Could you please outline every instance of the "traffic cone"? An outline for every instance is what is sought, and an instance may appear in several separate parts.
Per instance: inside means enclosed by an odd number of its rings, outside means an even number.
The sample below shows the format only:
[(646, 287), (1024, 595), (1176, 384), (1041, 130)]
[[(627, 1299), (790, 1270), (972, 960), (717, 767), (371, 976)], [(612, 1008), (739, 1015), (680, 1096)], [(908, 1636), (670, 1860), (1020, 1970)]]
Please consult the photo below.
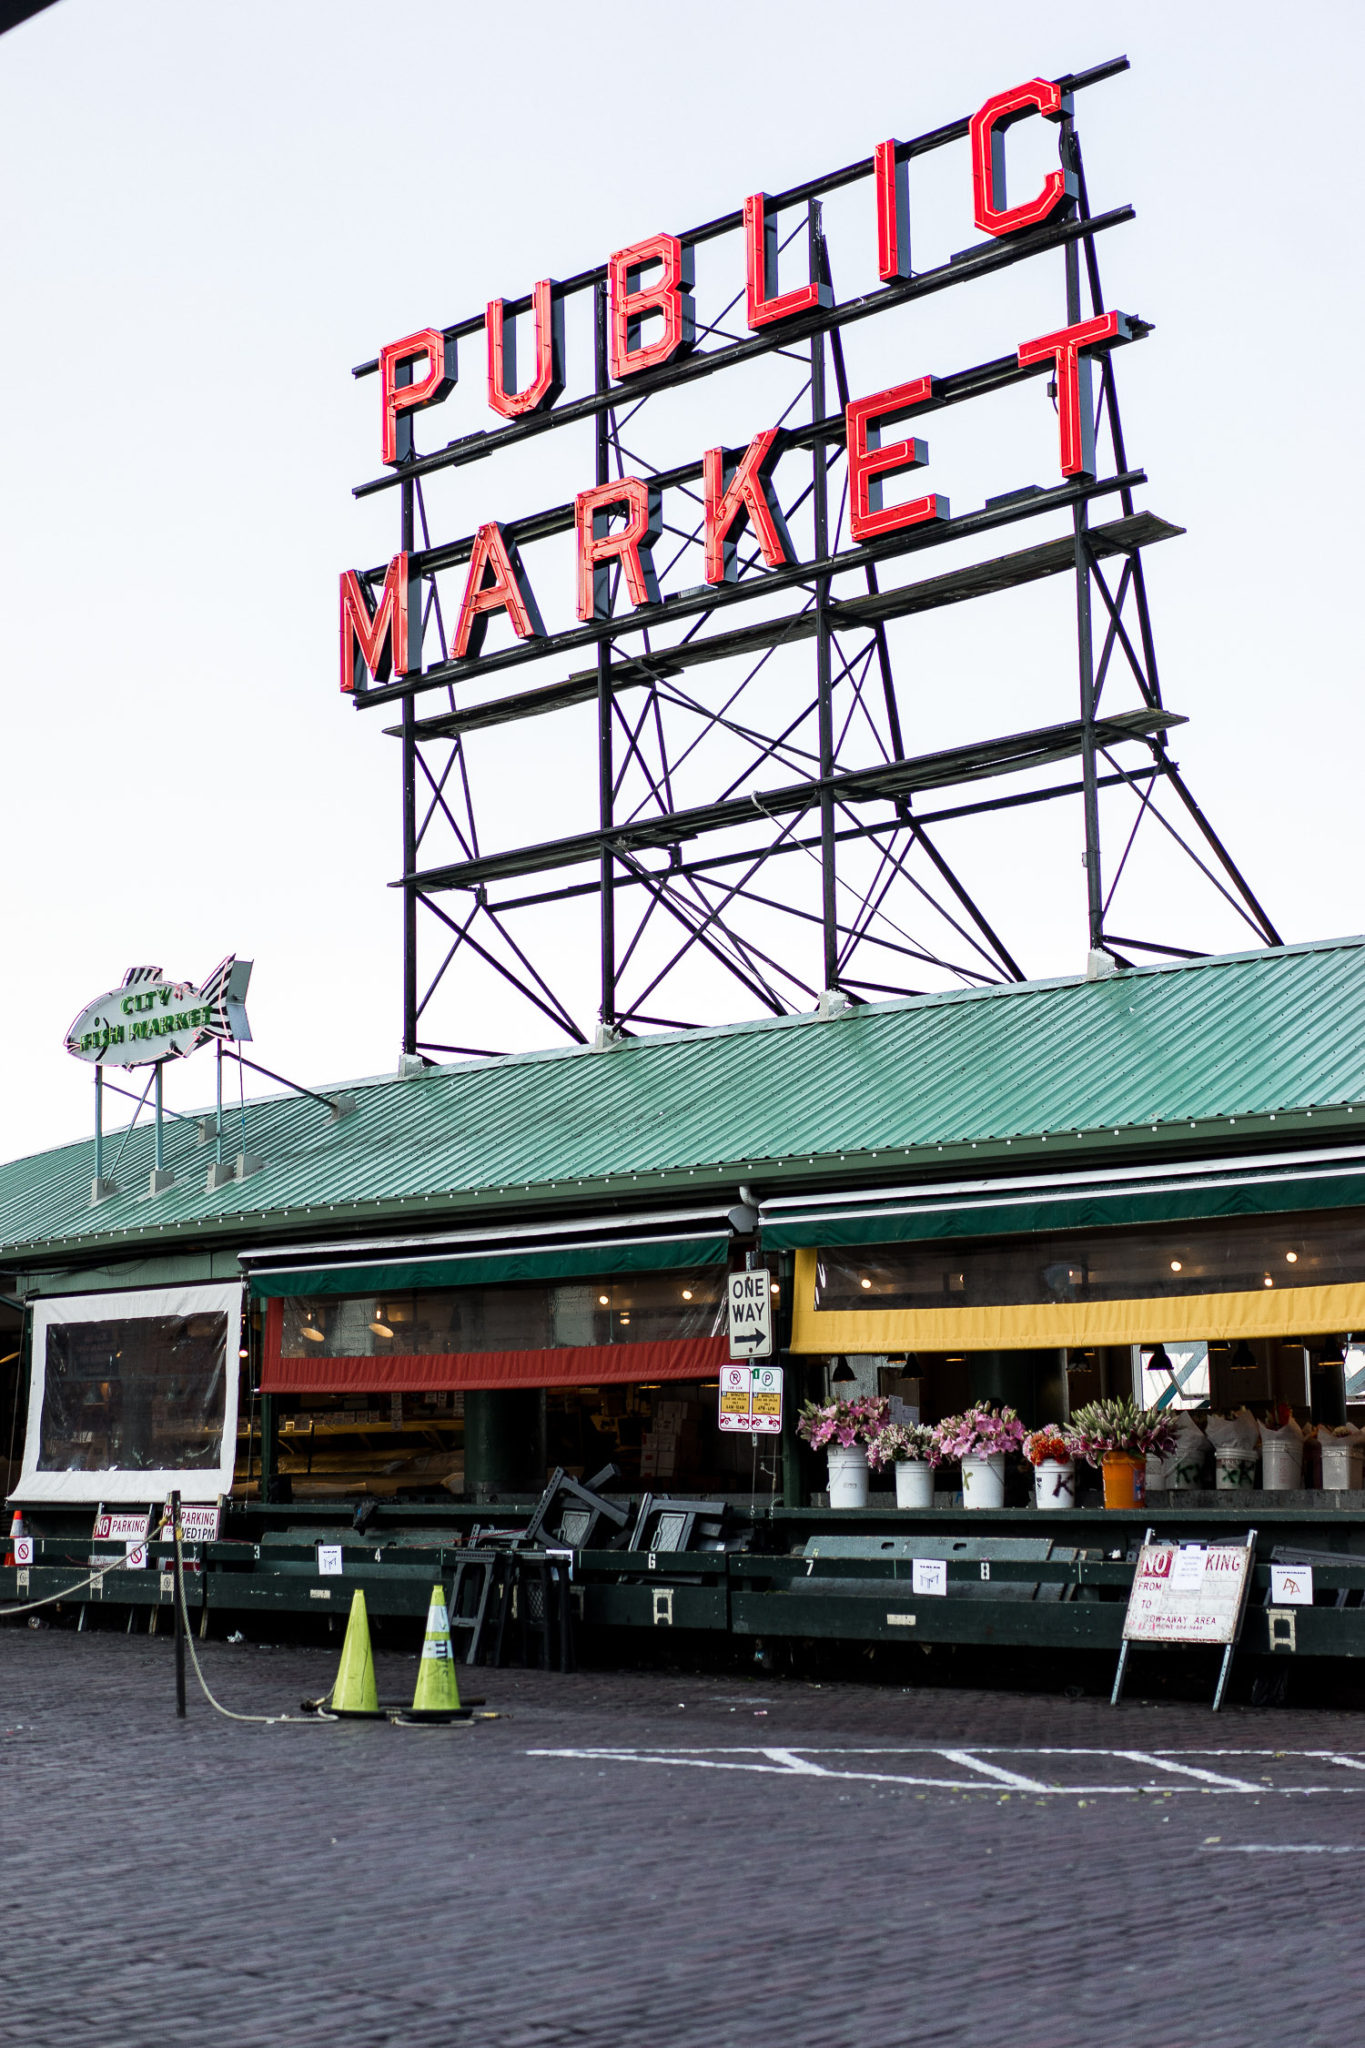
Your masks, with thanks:
[(15, 1562), (14, 1552), (12, 1546), (15, 1539), (25, 1537), (26, 1531), (21, 1510), (16, 1509), (13, 1514), (9, 1539), (11, 1547), (7, 1552), (3, 1562), (6, 1567), (12, 1567)]
[(432, 1591), (414, 1698), (411, 1711), (414, 1716), (454, 1715), (461, 1712), (444, 1587), (438, 1583)]
[(364, 1591), (357, 1590), (354, 1594), (337, 1677), (327, 1708), (333, 1714), (356, 1716), (375, 1716), (379, 1714), (376, 1684)]

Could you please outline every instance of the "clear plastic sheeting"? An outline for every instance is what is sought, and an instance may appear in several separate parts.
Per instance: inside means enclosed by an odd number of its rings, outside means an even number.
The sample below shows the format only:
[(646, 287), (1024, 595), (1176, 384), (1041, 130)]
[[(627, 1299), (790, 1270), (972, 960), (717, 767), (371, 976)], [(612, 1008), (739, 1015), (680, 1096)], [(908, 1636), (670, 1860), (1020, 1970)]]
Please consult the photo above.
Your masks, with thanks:
[(1199, 1295), (1300, 1289), (1365, 1280), (1365, 1237), (1356, 1212), (1252, 1216), (1040, 1236), (919, 1241), (819, 1251), (815, 1303), (816, 1309), (939, 1309), (1130, 1300), (1166, 1300)]
[(172, 1489), (230, 1492), (235, 1451), (242, 1288), (238, 1284), (72, 1297), (42, 1301), (34, 1307), (32, 1382), (23, 1465), (14, 1498), (38, 1501), (155, 1501)]
[(720, 1335), (725, 1326), (724, 1273), (713, 1266), (586, 1282), (470, 1287), (351, 1298), (288, 1298), (282, 1304), (281, 1355), (285, 1358), (373, 1358), (480, 1354), (679, 1341)]

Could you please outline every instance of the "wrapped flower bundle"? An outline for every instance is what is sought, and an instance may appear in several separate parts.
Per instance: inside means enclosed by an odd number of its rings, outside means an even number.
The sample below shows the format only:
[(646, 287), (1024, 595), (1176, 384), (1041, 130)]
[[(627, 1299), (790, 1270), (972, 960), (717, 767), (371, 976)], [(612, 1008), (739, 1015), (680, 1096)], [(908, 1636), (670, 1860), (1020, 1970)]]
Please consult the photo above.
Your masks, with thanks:
[(979, 1404), (956, 1416), (947, 1417), (935, 1427), (934, 1436), (940, 1460), (956, 1463), (965, 1457), (982, 1458), (1018, 1450), (1024, 1441), (1025, 1431), (1019, 1416), (1012, 1408)]
[(797, 1425), (797, 1433), (815, 1449), (835, 1447), (844, 1448), (870, 1444), (887, 1424), (890, 1410), (887, 1398), (863, 1397), (852, 1401), (833, 1400), (827, 1403), (806, 1402), (801, 1410)]
[(1106, 1453), (1113, 1452), (1169, 1457), (1177, 1445), (1177, 1430), (1173, 1419), (1157, 1409), (1140, 1409), (1130, 1398), (1111, 1398), (1090, 1403), (1075, 1412), (1065, 1433), (1073, 1456), (1097, 1467)]
[(935, 1466), (941, 1461), (934, 1430), (930, 1425), (886, 1423), (869, 1442), (867, 1453), (869, 1466), (876, 1470), (885, 1465), (919, 1460)]

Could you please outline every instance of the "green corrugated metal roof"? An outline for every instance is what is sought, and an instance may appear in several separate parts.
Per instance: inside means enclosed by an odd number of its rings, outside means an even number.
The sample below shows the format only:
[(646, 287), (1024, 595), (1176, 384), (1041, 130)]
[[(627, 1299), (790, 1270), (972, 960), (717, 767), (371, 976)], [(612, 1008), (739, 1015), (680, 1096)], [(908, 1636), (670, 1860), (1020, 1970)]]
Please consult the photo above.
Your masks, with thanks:
[(337, 1123), (318, 1102), (291, 1096), (248, 1105), (246, 1147), (268, 1163), (247, 1181), (206, 1192), (208, 1153), (189, 1122), (169, 1127), (166, 1163), (177, 1171), (175, 1186), (155, 1199), (139, 1199), (151, 1168), (151, 1129), (134, 1132), (118, 1170), (121, 1193), (92, 1210), (93, 1142), (76, 1143), (0, 1167), (0, 1256), (15, 1264), (82, 1248), (109, 1250), (398, 1217), (472, 1216), (550, 1201), (597, 1201), (755, 1180), (768, 1192), (814, 1178), (1048, 1157), (1060, 1164), (1167, 1142), (1286, 1137), (1365, 1121), (1365, 938), (1130, 971), (1099, 982), (1068, 980), (931, 996), (853, 1010), (835, 1018), (779, 1020), (628, 1041), (603, 1052), (577, 1050), (459, 1063), (408, 1081), (356, 1085), (358, 1113)]

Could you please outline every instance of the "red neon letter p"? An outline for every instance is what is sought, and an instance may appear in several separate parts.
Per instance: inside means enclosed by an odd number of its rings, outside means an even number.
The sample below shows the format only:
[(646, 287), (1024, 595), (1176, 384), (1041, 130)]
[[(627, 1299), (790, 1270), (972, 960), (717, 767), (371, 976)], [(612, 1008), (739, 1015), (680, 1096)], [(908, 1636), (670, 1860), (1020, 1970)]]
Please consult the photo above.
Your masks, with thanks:
[[(411, 413), (442, 400), (455, 382), (454, 356), (452, 351), (450, 371), (447, 375), (445, 339), (437, 329), (425, 329), (381, 348), (379, 356), (383, 408), (382, 431), (382, 459), (387, 466), (411, 459), (413, 453)], [(428, 366), (420, 378), (414, 375), (414, 363), (425, 356)]]

